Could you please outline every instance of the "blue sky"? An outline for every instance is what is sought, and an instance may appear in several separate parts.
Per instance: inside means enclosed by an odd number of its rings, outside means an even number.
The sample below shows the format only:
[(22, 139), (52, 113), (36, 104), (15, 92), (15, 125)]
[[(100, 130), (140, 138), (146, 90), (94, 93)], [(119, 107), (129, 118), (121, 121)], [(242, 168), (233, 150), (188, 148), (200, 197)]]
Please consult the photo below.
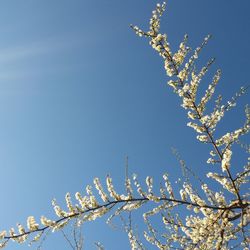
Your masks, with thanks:
[[(171, 153), (171, 146), (176, 147), (189, 166), (203, 175), (208, 167), (206, 163), (208, 147), (200, 145), (195, 139), (195, 133), (185, 125), (187, 121), (184, 110), (180, 108), (180, 101), (166, 85), (167, 80), (160, 57), (149, 47), (148, 41), (137, 37), (129, 27), (130, 22), (146, 29), (152, 11), (155, 6), (155, 1), (76, 0), (72, 1), (60, 0), (27, 1), (9, 0), (0, 2), (0, 161), (1, 176), (0, 187), (2, 204), (0, 210), (1, 230), (13, 226), (18, 222), (25, 223), (27, 216), (34, 215), (38, 217), (42, 215), (52, 216), (50, 202), (55, 197), (62, 201), (67, 190), (73, 193), (81, 190), (97, 176), (104, 179), (107, 173), (114, 177), (116, 186), (121, 186), (124, 178), (124, 169), (125, 155), (129, 156), (129, 171), (138, 173), (142, 180), (149, 174), (160, 180), (163, 172), (169, 172), (174, 181), (180, 174), (180, 169), (175, 158)], [(250, 4), (249, 0), (235, 1), (182, 1), (168, 1), (166, 13), (162, 20), (162, 29), (166, 32), (173, 47), (176, 49), (184, 34), (188, 32), (191, 47), (197, 46), (206, 34), (212, 33), (213, 37), (208, 47), (204, 50), (202, 62), (213, 56), (217, 59), (216, 67), (222, 68), (223, 76), (218, 91), (228, 98), (243, 85), (250, 84), (248, 75), (250, 53), (249, 12)], [(126, 236), (105, 226), (103, 221), (93, 223), (89, 223), (83, 227), (86, 249), (94, 249), (93, 241), (101, 241), (109, 249), (128, 249)], [(230, 113), (220, 127), (223, 131), (227, 128), (235, 129), (244, 122), (242, 113), (239, 109)], [(69, 249), (60, 233), (49, 236), (43, 247), (47, 250)], [(12, 244), (6, 249), (27, 249), (27, 246), (17, 246)], [(250, 95), (241, 98), (240, 104), (246, 104)]]

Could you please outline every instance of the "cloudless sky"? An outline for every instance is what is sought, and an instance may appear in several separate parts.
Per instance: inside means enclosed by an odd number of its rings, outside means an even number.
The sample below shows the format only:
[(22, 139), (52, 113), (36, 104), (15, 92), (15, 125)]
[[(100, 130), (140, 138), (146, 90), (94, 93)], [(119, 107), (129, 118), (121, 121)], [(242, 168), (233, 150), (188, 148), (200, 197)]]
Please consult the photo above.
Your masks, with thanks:
[[(0, 212), (1, 230), (10, 228), (18, 222), (25, 224), (28, 215), (54, 217), (50, 203), (52, 198), (56, 198), (64, 205), (63, 199), (66, 192), (84, 191), (84, 187), (92, 182), (93, 178), (98, 176), (104, 181), (108, 172), (115, 179), (114, 184), (119, 187), (123, 186), (125, 155), (129, 156), (129, 173), (139, 173), (141, 181), (149, 174), (160, 180), (163, 172), (168, 172), (174, 181), (181, 175), (179, 164), (171, 152), (171, 147), (176, 147), (189, 166), (203, 174), (211, 167), (206, 164), (209, 147), (200, 144), (196, 141), (194, 132), (185, 125), (187, 121), (185, 111), (181, 109), (179, 99), (166, 84), (167, 80), (160, 57), (151, 49), (146, 39), (138, 38), (129, 27), (130, 22), (146, 29), (156, 2), (151, 0), (99, 0), (95, 1), (89, 0), (9, 0), (0, 2), (0, 181), (1, 203)], [(203, 52), (201, 62), (205, 62), (210, 57), (216, 56), (217, 61), (211, 72), (215, 71), (217, 67), (222, 68), (223, 76), (218, 90), (228, 99), (243, 85), (249, 84), (250, 33), (249, 28), (250, 19), (249, 14), (250, 4), (249, 0), (233, 1), (222, 0), (218, 1), (174, 1), (168, 0), (166, 13), (162, 19), (162, 30), (168, 34), (171, 45), (176, 49), (185, 33), (189, 34), (190, 43), (193, 48), (199, 45), (205, 35), (210, 33), (214, 35), (209, 45)], [(130, 249), (125, 234), (113, 230), (104, 224), (103, 219), (83, 226), (85, 241), (85, 249), (95, 249), (93, 243), (100, 240), (107, 249)], [(44, 244), (43, 250), (71, 249), (59, 232), (48, 237)], [(220, 128), (236, 129), (244, 122), (242, 108), (229, 114)], [(28, 245), (20, 246), (11, 243), (6, 249), (28, 249)], [(248, 94), (240, 100), (239, 105), (243, 105), (250, 99)], [(35, 244), (30, 249), (36, 249)]]

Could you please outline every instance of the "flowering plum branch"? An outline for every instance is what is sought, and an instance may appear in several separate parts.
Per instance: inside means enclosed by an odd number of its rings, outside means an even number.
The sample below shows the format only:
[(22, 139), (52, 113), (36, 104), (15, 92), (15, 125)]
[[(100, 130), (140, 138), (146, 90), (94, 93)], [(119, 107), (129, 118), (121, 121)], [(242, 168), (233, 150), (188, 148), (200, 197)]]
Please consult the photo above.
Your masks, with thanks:
[[(150, 202), (155, 205), (153, 209), (143, 214), (143, 218), (148, 230), (144, 232), (144, 239), (159, 249), (231, 249), (239, 247), (249, 250), (250, 238), (250, 205), (249, 194), (244, 192), (243, 185), (249, 184), (250, 165), (248, 156), (246, 164), (235, 176), (232, 172), (232, 165), (233, 145), (237, 144), (246, 149), (246, 153), (250, 154), (249, 145), (241, 143), (239, 138), (248, 133), (250, 129), (250, 109), (247, 105), (245, 109), (246, 120), (242, 127), (219, 137), (214, 135), (218, 124), (227, 112), (234, 107), (238, 98), (245, 93), (247, 88), (243, 87), (231, 100), (224, 105), (220, 94), (215, 101), (212, 112), (206, 112), (208, 104), (211, 100), (221, 77), (221, 70), (216, 71), (203, 96), (199, 100), (197, 95), (201, 81), (215, 61), (214, 59), (209, 60), (207, 64), (197, 71), (196, 63), (201, 51), (207, 44), (211, 36), (207, 36), (198, 48), (194, 50), (187, 46), (188, 38), (186, 34), (176, 53), (172, 52), (167, 35), (160, 33), (160, 19), (166, 7), (166, 3), (156, 5), (149, 23), (149, 31), (144, 31), (138, 27), (130, 25), (138, 36), (148, 38), (151, 46), (160, 55), (163, 60), (167, 76), (171, 78), (167, 83), (182, 100), (181, 106), (186, 110), (189, 121), (187, 125), (195, 130), (198, 141), (211, 145), (210, 156), (206, 163), (218, 165), (217, 172), (207, 172), (207, 178), (213, 179), (221, 187), (221, 191), (213, 191), (205, 182), (201, 182), (199, 191), (195, 190), (187, 177), (182, 183), (177, 193), (176, 189), (171, 183), (167, 174), (162, 175), (164, 186), (160, 187), (158, 194), (153, 191), (153, 177), (147, 177), (144, 186), (139, 182), (136, 175), (131, 178), (126, 178), (124, 194), (119, 194), (114, 187), (111, 176), (106, 176), (106, 191), (97, 177), (93, 180), (94, 188), (88, 184), (86, 188), (86, 196), (77, 191), (74, 203), (69, 193), (65, 195), (66, 207), (65, 211), (54, 199), (52, 203), (57, 219), (51, 220), (42, 215), (39, 224), (33, 216), (28, 217), (26, 228), (20, 224), (17, 225), (17, 233), (12, 227), (7, 234), (5, 229), (0, 234), (0, 248), (4, 248), (10, 240), (20, 243), (25, 242), (30, 235), (34, 235), (32, 241), (38, 241), (44, 232), (49, 230), (53, 232), (63, 228), (75, 217), (79, 226), (86, 221), (93, 221), (114, 209), (114, 213), (110, 219), (123, 213), (133, 211)], [(163, 237), (159, 237), (149, 218), (158, 214), (161, 218), (166, 230)], [(126, 229), (131, 249), (145, 249), (130, 227)], [(179, 209), (186, 209), (188, 216), (183, 216)]]

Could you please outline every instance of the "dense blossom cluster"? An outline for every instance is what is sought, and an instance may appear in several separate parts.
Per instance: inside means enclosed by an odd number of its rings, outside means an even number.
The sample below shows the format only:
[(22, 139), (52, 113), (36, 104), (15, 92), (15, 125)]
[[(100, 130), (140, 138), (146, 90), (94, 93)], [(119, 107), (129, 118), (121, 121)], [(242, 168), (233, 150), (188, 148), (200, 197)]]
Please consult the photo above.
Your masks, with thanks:
[[(250, 241), (250, 202), (249, 198), (250, 194), (242, 192), (244, 184), (249, 184), (250, 167), (249, 156), (246, 165), (234, 176), (231, 170), (235, 168), (232, 163), (233, 147), (239, 145), (250, 154), (250, 146), (240, 142), (239, 138), (250, 131), (250, 108), (246, 106), (246, 121), (242, 127), (226, 134), (216, 137), (215, 133), (217, 125), (223, 117), (236, 103), (236, 99), (244, 93), (246, 89), (242, 88), (238, 94), (225, 104), (221, 104), (222, 96), (217, 97), (212, 112), (206, 113), (208, 103), (212, 98), (221, 76), (221, 71), (217, 70), (201, 99), (197, 96), (199, 85), (215, 59), (211, 60), (197, 72), (196, 62), (202, 49), (206, 46), (211, 36), (207, 36), (199, 47), (192, 51), (187, 45), (188, 38), (186, 34), (176, 53), (172, 53), (167, 35), (160, 33), (160, 18), (165, 10), (166, 4), (158, 4), (153, 12), (149, 25), (149, 31), (146, 32), (136, 26), (132, 26), (136, 34), (150, 39), (150, 45), (162, 57), (167, 76), (171, 77), (168, 83), (182, 100), (181, 106), (186, 110), (189, 121), (187, 125), (195, 130), (198, 141), (211, 145), (210, 157), (206, 162), (217, 165), (216, 172), (208, 172), (207, 177), (215, 181), (218, 188), (216, 192), (205, 183), (200, 181), (200, 189), (194, 188), (189, 179), (178, 180), (179, 189), (176, 193), (176, 187), (170, 183), (168, 174), (164, 174), (162, 184), (158, 192), (153, 190), (153, 178), (148, 176), (143, 185), (134, 174), (132, 179), (126, 178), (125, 183), (125, 192), (121, 195), (114, 187), (111, 176), (106, 176), (106, 187), (103, 186), (97, 177), (93, 182), (94, 186), (87, 185), (85, 195), (80, 192), (76, 192), (74, 201), (68, 192), (65, 197), (65, 209), (57, 204), (56, 200), (51, 201), (57, 219), (49, 219), (42, 215), (39, 224), (32, 215), (27, 218), (27, 228), (17, 223), (17, 229), (11, 228), (8, 233), (5, 229), (0, 232), (0, 248), (4, 248), (10, 240), (22, 243), (28, 239), (29, 235), (33, 235), (33, 241), (37, 241), (46, 230), (56, 231), (65, 227), (71, 219), (76, 218), (79, 226), (86, 221), (92, 221), (106, 214), (115, 206), (119, 206), (108, 220), (110, 222), (113, 217), (136, 210), (146, 203), (151, 203), (155, 206), (149, 211), (142, 215), (147, 228), (143, 235), (147, 242), (159, 249), (191, 249), (195, 250), (226, 249), (236, 248), (243, 249), (249, 249)], [(125, 227), (128, 237), (131, 249), (144, 249), (143, 244), (132, 228)], [(166, 232), (159, 234), (152, 225), (150, 218), (156, 215), (160, 216), (164, 225)], [(99, 249), (104, 249), (99, 242)], [(179, 211), (186, 208), (185, 213)], [(181, 163), (183, 168), (186, 166)]]

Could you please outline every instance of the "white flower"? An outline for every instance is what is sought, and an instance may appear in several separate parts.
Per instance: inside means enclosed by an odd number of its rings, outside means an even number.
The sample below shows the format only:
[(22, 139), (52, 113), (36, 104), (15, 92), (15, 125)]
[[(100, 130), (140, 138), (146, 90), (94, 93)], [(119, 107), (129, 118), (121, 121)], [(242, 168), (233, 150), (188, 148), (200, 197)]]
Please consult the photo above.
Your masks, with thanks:
[(38, 229), (39, 228), (39, 224), (37, 223), (36, 222), (34, 216), (29, 216), (27, 219), (27, 227), (30, 231), (34, 231)]
[(231, 158), (232, 154), (232, 152), (228, 147), (223, 154), (223, 158), (221, 162), (221, 167), (223, 172), (227, 171), (229, 169), (230, 165)]

